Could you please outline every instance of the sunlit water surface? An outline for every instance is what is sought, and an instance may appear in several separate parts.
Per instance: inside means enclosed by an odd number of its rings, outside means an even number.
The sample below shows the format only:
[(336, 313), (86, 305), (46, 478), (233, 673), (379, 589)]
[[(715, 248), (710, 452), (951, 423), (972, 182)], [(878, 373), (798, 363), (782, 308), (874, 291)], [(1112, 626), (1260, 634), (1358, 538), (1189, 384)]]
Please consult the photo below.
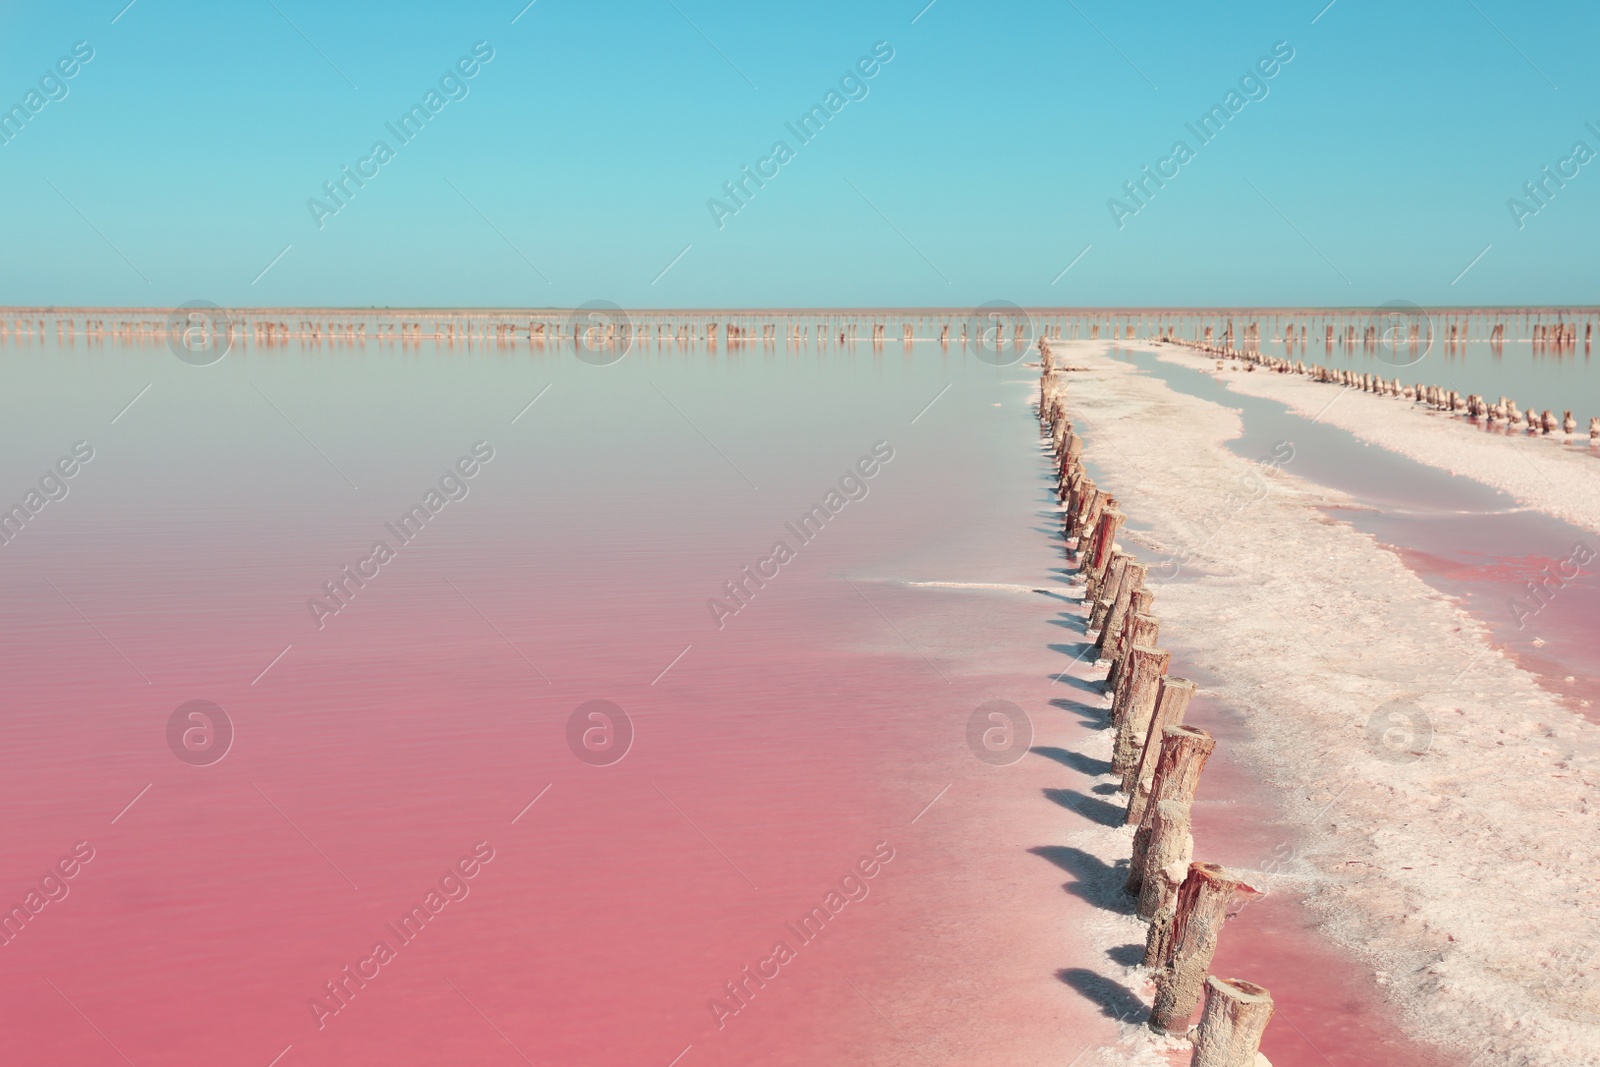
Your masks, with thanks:
[[(14, 1062), (305, 1065), (474, 1063), (731, 1064), (1060, 1063), (1109, 1039), (1130, 1000), (1080, 933), (1091, 871), (1056, 844), (1084, 818), (1047, 799), (1083, 773), (1049, 755), (1080, 747), (1098, 716), (1064, 714), (1061, 572), (1044, 461), (1027, 403), (1036, 369), (994, 366), (940, 345), (716, 348), (643, 345), (609, 367), (580, 362), (570, 350), (448, 346), (244, 347), (207, 368), (182, 364), (162, 345), (5, 345), (0, 500), (38, 507), (0, 550), (5, 706), (0, 899), (22, 906), (0, 951), (0, 1025)], [(1269, 1035), (1268, 1053), (1283, 1066), (1321, 1062), (1304, 1034), (1420, 1064), (1299, 915), (1273, 904), (1240, 921), (1237, 944), (1288, 984), (1298, 1028)], [(1035, 750), (1010, 767), (980, 762), (967, 744), (972, 711), (989, 699), (1015, 700), (1033, 717)], [(1229, 843), (1216, 834), (1214, 854), (1264, 853), (1268, 839)], [(795, 533), (814, 505), (833, 512), (819, 534)], [(596, 699), (622, 709), (602, 720), (573, 714)], [(1220, 799), (1237, 786), (1221, 758), (1212, 777)], [(819, 907), (829, 920), (819, 937), (799, 927)]]

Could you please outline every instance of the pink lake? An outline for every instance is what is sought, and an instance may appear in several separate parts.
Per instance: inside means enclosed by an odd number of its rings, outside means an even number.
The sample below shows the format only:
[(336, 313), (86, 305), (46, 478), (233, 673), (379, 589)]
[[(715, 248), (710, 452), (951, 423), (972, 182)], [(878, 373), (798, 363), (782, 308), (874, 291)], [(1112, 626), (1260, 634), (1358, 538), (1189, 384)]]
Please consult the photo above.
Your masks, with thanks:
[[(183, 365), (162, 346), (5, 344), (3, 503), (19, 501), (80, 440), (94, 453), (0, 551), (9, 830), (0, 846), (0, 901), (19, 903), (81, 841), (94, 853), (0, 947), (0, 1018), (11, 1062), (158, 1065), (571, 1064), (1046, 1064), (1115, 1039), (1116, 998), (1082, 993), (1061, 972), (1112, 970), (1077, 931), (1091, 907), (1040, 854), (1075, 817), (1044, 796), (1074, 779), (1059, 761), (1030, 753), (1008, 767), (981, 762), (966, 745), (968, 718), (986, 700), (1013, 700), (1032, 717), (1035, 749), (1072, 750), (1091, 728), (1059, 708), (1062, 630), (1061, 569), (1025, 366), (998, 368), (937, 345), (640, 349), (603, 368), (551, 349), (417, 346), (242, 348), (209, 368)], [(624, 758), (598, 767), (569, 747), (569, 719), (594, 699), (620, 706), (634, 734)], [(234, 733), (223, 759), (169, 745), (169, 721), (190, 700), (220, 706)], [(876, 448), (892, 451), (808, 543), (788, 530)], [(479, 443), (478, 464), (409, 544), (388, 531)], [(708, 603), (783, 540), (793, 553), (720, 628)], [(1354, 971), (1294, 1009), (1312, 1034), (1345, 1026)], [(1302, 930), (1305, 988), (1336, 954)], [(318, 619), (307, 602), (342, 579), (347, 603)], [(1239, 925), (1247, 957), (1256, 918), (1296, 922), (1264, 907)], [(1324, 1062), (1277, 1041), (1278, 1067)], [(828, 922), (809, 942), (793, 926), (816, 907)], [(1392, 1048), (1396, 1029), (1377, 1014), (1362, 1023)], [(370, 570), (379, 538), (395, 557)]]

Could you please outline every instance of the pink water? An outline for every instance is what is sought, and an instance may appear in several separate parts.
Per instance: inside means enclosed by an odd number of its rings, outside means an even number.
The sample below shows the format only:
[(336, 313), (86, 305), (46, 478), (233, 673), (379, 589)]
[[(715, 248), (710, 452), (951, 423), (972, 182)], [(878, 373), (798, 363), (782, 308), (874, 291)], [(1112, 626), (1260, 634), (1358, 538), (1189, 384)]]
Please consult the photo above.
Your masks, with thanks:
[[(0, 502), (19, 500), (80, 439), (95, 452), (0, 552), (7, 700), (0, 903), (19, 903), (79, 841), (94, 851), (0, 947), (0, 1023), (9, 1062), (103, 1065), (618, 1064), (1047, 1064), (1112, 1040), (1125, 1000), (1078, 929), (1119, 873), (1082, 865), (1064, 886), (1057, 840), (1081, 818), (1047, 799), (1074, 777), (1052, 754), (1078, 749), (1095, 724), (1061, 710), (1062, 612), (1060, 563), (1029, 398), (1033, 374), (936, 349), (640, 349), (610, 368), (581, 364), (567, 351), (380, 347), (241, 350), (210, 368), (182, 365), (164, 349), (80, 345), (5, 347)], [(320, 626), (306, 602), (361, 559), (479, 441), (494, 451), (453, 499)], [(1342, 1025), (1358, 978), (1309, 930), (1296, 931), (1305, 967), (1273, 979), (1300, 985), (1300, 1027)], [(967, 747), (968, 718), (990, 699), (1014, 700), (1032, 716), (1034, 752), (1007, 767), (980, 762)], [(614, 701), (632, 723), (631, 749), (600, 767), (568, 748), (569, 718), (591, 700)], [(235, 733), (221, 761), (185, 763), (168, 744), (174, 710), (197, 699), (220, 706)], [(881, 441), (894, 452), (811, 543), (785, 531)], [(706, 603), (782, 539), (796, 554), (719, 629)], [(1239, 924), (1240, 974), (1265, 963), (1252, 916)], [(790, 928), (816, 906), (832, 917), (810, 942)], [(1278, 1067), (1324, 1062), (1273, 1037)], [(1374, 1009), (1360, 1025), (1390, 1044), (1398, 1032)], [(420, 934), (396, 928), (420, 904)], [(1236, 797), (1224, 769), (1210, 787)]]
[[(0, 952), (0, 1024), (11, 1063), (312, 1065), (474, 1063), (646, 1064), (1031, 1062), (1111, 1037), (1110, 1021), (1053, 975), (1073, 953), (1057, 872), (1029, 853), (1054, 811), (1039, 795), (1059, 768), (1043, 758), (992, 768), (966, 749), (967, 716), (990, 697), (1048, 710), (1048, 598), (907, 586), (904, 580), (1034, 581), (1056, 560), (1034, 518), (1035, 432), (1025, 408), (1029, 377), (951, 353), (647, 350), (603, 369), (554, 352), (380, 348), (241, 351), (206, 369), (182, 365), (163, 348), (85, 347), (6, 349), (3, 493), (18, 500), (79, 439), (95, 454), (0, 553), (7, 701), (0, 898), (18, 902), (80, 840), (94, 855)], [(319, 628), (306, 602), (357, 560), (479, 440), (495, 452), (452, 501)], [(565, 739), (573, 709), (594, 698), (616, 702), (633, 721), (632, 750), (610, 767), (580, 762)], [(219, 704), (236, 732), (225, 759), (194, 767), (168, 750), (168, 718), (191, 699)], [(784, 532), (880, 440), (895, 454), (808, 546)], [(798, 555), (719, 631), (706, 603), (782, 538)], [(709, 1003), (782, 940), (795, 955), (720, 1028)], [(493, 859), (446, 883), (438, 912), (408, 944), (390, 929), (474, 848)], [(787, 930), (849, 875), (850, 901), (809, 945)]]

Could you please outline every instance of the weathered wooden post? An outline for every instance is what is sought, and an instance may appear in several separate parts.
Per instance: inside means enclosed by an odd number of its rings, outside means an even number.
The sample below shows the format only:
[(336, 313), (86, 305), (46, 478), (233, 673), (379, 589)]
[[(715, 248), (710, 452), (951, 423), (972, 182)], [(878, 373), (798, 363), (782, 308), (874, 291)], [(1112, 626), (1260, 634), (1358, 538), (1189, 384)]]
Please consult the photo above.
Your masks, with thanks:
[(1064, 507), (1063, 516), (1064, 524), (1070, 525), (1074, 494), (1081, 484), (1084, 476), (1080, 469), (1068, 469), (1064, 466), (1058, 485), (1058, 498)]
[(1275, 1008), (1271, 995), (1266, 989), (1242, 979), (1211, 976), (1206, 981), (1205, 1002), (1201, 1020), (1194, 1037), (1194, 1049), (1190, 1067), (1257, 1067), (1259, 1044)]
[[(1206, 863), (1192, 863), (1179, 893), (1164, 960), (1157, 963), (1160, 969), (1155, 978), (1156, 993), (1150, 1019), (1151, 1028), (1164, 1034), (1185, 1033), (1202, 995), (1206, 974), (1214, 955), (1228, 906), (1238, 892), (1255, 892), (1245, 883), (1220, 866)], [(1151, 941), (1158, 940), (1159, 924), (1152, 924)]]
[(1164, 916), (1170, 918), (1175, 909), (1178, 889), (1185, 877), (1192, 858), (1193, 846), (1191, 831), (1191, 804), (1176, 800), (1159, 802), (1152, 811), (1149, 844), (1142, 857), (1137, 913), (1144, 921), (1152, 921)]
[(1101, 512), (1106, 506), (1110, 494), (1104, 492), (1091, 482), (1090, 487), (1085, 499), (1085, 505), (1076, 519), (1073, 532), (1078, 536), (1080, 543), (1080, 550), (1086, 546), (1086, 540), (1098, 524)]
[(1205, 762), (1215, 747), (1215, 741), (1206, 731), (1189, 725), (1167, 726), (1162, 732), (1161, 746), (1149, 799), (1134, 837), (1129, 877), (1125, 889), (1128, 894), (1137, 895), (1140, 891), (1144, 855), (1148, 847), (1154, 805), (1164, 800), (1175, 800), (1187, 804), (1192, 803)]
[[(1102, 654), (1096, 658), (1105, 658), (1104, 652), (1114, 649), (1123, 628), (1127, 612), (1135, 594), (1143, 588), (1147, 569), (1146, 565), (1133, 562), (1129, 556), (1129, 562), (1125, 565), (1112, 597), (1110, 606), (1096, 640), (1096, 647)], [(1153, 644), (1153, 640), (1144, 643)]]
[(1064, 518), (1066, 536), (1070, 538), (1078, 534), (1086, 517), (1096, 489), (1093, 479), (1080, 467), (1073, 472), (1074, 477), (1073, 494), (1068, 500)]
[(1081, 567), (1083, 563), (1082, 554), (1090, 546), (1093, 535), (1098, 525), (1101, 513), (1111, 506), (1111, 495), (1098, 487), (1091, 479), (1085, 478), (1089, 488), (1084, 497), (1084, 503), (1075, 519), (1074, 531), (1077, 536)]
[(1122, 525), (1125, 517), (1121, 511), (1114, 508), (1110, 508), (1102, 512), (1091, 543), (1092, 553), (1089, 562), (1088, 572), (1091, 581), (1098, 583), (1103, 576), (1106, 568), (1109, 564), (1114, 545), (1115, 536)]
[(1093, 606), (1087, 626), (1088, 630), (1099, 630), (1103, 633), (1110, 619), (1117, 598), (1122, 595), (1128, 569), (1134, 558), (1126, 553), (1114, 552), (1103, 579), (1099, 583), (1091, 580), (1086, 590), (1086, 596), (1093, 599)]
[(1170, 660), (1170, 652), (1147, 646), (1136, 646), (1131, 651), (1124, 683), (1119, 686), (1113, 708), (1113, 719), (1116, 729), (1112, 767), (1112, 773), (1125, 775), (1130, 767), (1136, 767), (1154, 708), (1160, 677), (1166, 673)]
[(1156, 702), (1138, 761), (1124, 774), (1123, 789), (1130, 797), (1126, 822), (1131, 823), (1142, 822), (1143, 811), (1147, 803), (1161, 749), (1162, 738), (1167, 727), (1181, 725), (1188, 706), (1197, 689), (1196, 684), (1188, 679), (1164, 676), (1159, 681)]
[(1159, 620), (1151, 613), (1154, 597), (1153, 591), (1143, 588), (1135, 591), (1126, 611), (1121, 632), (1115, 639), (1116, 647), (1109, 657), (1112, 662), (1107, 675), (1106, 684), (1108, 691), (1115, 688), (1118, 684), (1131, 648), (1136, 645), (1155, 646), (1159, 636)]

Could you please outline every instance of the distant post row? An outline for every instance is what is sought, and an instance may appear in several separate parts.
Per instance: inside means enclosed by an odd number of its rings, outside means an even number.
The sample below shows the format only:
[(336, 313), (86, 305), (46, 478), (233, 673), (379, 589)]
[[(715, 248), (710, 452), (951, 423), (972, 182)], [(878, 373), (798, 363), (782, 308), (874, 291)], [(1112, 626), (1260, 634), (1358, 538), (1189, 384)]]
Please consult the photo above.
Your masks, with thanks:
[[(1314, 381), (1334, 384), (1424, 404), (1432, 409), (1462, 415), (1493, 430), (1499, 425), (1512, 432), (1523, 423), (1528, 434), (1550, 435), (1559, 432), (1570, 438), (1576, 435), (1579, 423), (1570, 410), (1565, 410), (1559, 420), (1549, 408), (1540, 413), (1532, 405), (1523, 413), (1514, 401), (1504, 395), (1492, 403), (1477, 394), (1462, 395), (1456, 390), (1415, 383), (1406, 385), (1399, 377), (1388, 379), (1372, 373), (1360, 373), (1264, 355), (1258, 351), (1167, 337), (1160, 340), (1216, 357), (1220, 369), (1223, 359), (1241, 360), (1252, 371), (1259, 366), (1278, 373), (1303, 375)], [(1592, 441), (1600, 441), (1600, 417), (1590, 417), (1587, 434)]]

